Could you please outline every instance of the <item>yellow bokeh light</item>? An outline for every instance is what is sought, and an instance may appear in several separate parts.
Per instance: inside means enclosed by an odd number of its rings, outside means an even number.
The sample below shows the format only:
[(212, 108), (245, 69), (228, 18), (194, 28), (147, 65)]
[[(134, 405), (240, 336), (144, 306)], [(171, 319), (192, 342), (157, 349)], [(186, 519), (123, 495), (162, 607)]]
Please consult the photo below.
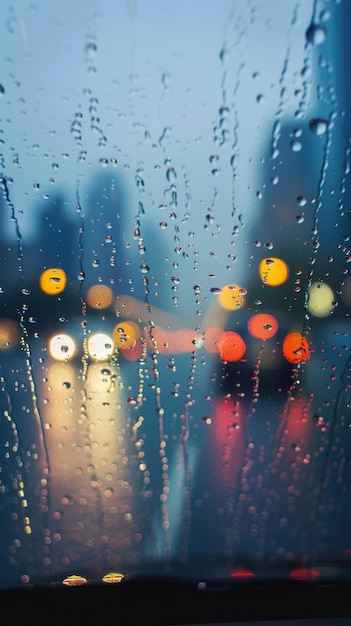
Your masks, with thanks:
[(87, 584), (87, 580), (85, 577), (76, 575), (72, 575), (67, 577), (61, 582), (65, 585), (68, 586), (79, 586)]
[(234, 310), (242, 308), (245, 304), (245, 300), (246, 290), (241, 287), (237, 285), (226, 285), (221, 290), (218, 295), (218, 299), (220, 306), (227, 310)]
[(334, 292), (328, 284), (321, 282), (315, 282), (309, 287), (308, 292), (307, 309), (313, 316), (318, 317), (324, 317), (328, 316), (332, 313), (333, 309), (333, 305), (335, 298)]
[(112, 289), (108, 286), (103, 284), (98, 284), (89, 288), (87, 295), (87, 302), (89, 306), (95, 309), (103, 309), (108, 308), (111, 304), (113, 300), (113, 293)]
[(41, 290), (45, 293), (49, 295), (56, 295), (64, 291), (65, 287), (66, 287), (67, 279), (65, 271), (60, 268), (49, 268), (40, 275), (39, 283)]
[(278, 286), (284, 283), (288, 280), (289, 274), (289, 270), (288, 266), (285, 261), (279, 258), (275, 257), (268, 257), (261, 260), (259, 267), (259, 274), (261, 279), (263, 283), (273, 287)]
[(125, 576), (121, 573), (110, 572), (112, 573), (105, 574), (102, 579), (103, 582), (111, 584), (112, 583), (120, 583), (124, 577)]
[(115, 346), (120, 349), (126, 349), (131, 348), (135, 346), (136, 342), (140, 337), (141, 333), (139, 326), (133, 321), (126, 321), (118, 323), (113, 329), (112, 335)]

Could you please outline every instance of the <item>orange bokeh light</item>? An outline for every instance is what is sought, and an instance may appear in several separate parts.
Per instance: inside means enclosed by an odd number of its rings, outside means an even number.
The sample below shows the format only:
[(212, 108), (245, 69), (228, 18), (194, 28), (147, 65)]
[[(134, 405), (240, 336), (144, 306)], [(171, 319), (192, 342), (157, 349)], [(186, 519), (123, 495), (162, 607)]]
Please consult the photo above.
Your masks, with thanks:
[(21, 333), (20, 332), (20, 327), (15, 321), (11, 319), (4, 318), (0, 320), (0, 350), (11, 350), (19, 345)]
[(115, 346), (119, 349), (124, 350), (132, 348), (135, 346), (136, 342), (140, 337), (141, 333), (139, 326), (135, 322), (131, 321), (126, 321), (118, 323), (113, 329), (112, 335)]
[(278, 323), (276, 319), (273, 315), (264, 313), (251, 316), (248, 321), (247, 327), (249, 332), (252, 336), (262, 340), (268, 339), (272, 337), (277, 333), (278, 327)]
[(222, 360), (231, 362), (240, 360), (244, 355), (246, 351), (246, 343), (240, 335), (234, 331), (224, 331), (220, 336), (218, 340), (218, 350), (220, 357)]
[(113, 291), (109, 286), (101, 284), (97, 284), (90, 287), (87, 293), (87, 302), (90, 307), (96, 309), (105, 309), (109, 307), (112, 303), (113, 299)]
[(287, 334), (283, 342), (283, 355), (288, 362), (295, 364), (306, 361), (310, 358), (310, 354), (309, 345), (306, 339), (301, 332), (292, 332)]

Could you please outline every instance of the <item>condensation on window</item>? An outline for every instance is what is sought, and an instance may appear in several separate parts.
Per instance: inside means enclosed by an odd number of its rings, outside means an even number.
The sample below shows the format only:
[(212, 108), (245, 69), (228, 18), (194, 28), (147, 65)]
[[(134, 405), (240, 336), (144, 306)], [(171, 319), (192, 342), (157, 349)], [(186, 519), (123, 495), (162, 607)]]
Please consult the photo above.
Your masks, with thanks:
[(1, 125), (0, 302), (0, 522), (2, 527), (0, 582), (2, 586), (106, 578), (115, 582), (125, 574), (144, 573), (221, 576), (277, 569), (299, 577), (337, 573), (349, 559), (351, 453), (350, 404), (350, 125), (348, 109), (346, 2), (285, 0), (187, 3), (89, 1), (84, 4), (21, 0), (7, 3), (1, 15), (0, 121)]

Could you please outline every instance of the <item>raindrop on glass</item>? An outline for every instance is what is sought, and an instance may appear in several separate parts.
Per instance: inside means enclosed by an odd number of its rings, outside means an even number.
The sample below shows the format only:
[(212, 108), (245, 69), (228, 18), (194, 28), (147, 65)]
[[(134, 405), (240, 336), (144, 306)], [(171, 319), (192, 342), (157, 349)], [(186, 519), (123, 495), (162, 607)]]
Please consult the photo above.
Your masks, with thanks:
[(307, 30), (306, 33), (306, 40), (310, 43), (314, 45), (318, 45), (324, 42), (326, 37), (327, 31), (325, 26), (318, 24), (311, 24)]
[(309, 122), (309, 128), (314, 134), (319, 135), (323, 135), (327, 130), (328, 126), (328, 122), (326, 119), (320, 118), (314, 118), (316, 119), (311, 119)]
[(177, 178), (175, 170), (173, 167), (169, 167), (166, 173), (167, 180), (170, 182), (174, 182), (176, 179)]
[(296, 200), (298, 205), (298, 206), (302, 207), (306, 205), (307, 201), (305, 197), (303, 196), (298, 196)]
[(301, 151), (302, 147), (302, 146), (301, 142), (297, 140), (293, 140), (290, 145), (291, 145), (292, 151), (297, 152)]
[(89, 59), (93, 59), (95, 56), (97, 52), (97, 46), (94, 42), (90, 42), (86, 44), (85, 48), (85, 52), (87, 55)]

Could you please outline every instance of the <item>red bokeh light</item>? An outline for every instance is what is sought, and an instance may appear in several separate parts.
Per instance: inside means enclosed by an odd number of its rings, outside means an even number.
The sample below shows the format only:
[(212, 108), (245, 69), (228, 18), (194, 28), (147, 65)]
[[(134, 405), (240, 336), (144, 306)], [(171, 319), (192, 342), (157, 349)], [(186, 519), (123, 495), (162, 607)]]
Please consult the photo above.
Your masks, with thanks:
[(277, 333), (278, 327), (278, 323), (276, 319), (273, 315), (265, 313), (261, 313), (252, 316), (249, 318), (247, 326), (249, 332), (252, 336), (262, 340), (268, 339), (272, 337)]
[(218, 350), (220, 357), (224, 361), (232, 362), (240, 360), (244, 355), (246, 351), (246, 344), (242, 337), (237, 333), (233, 331), (225, 331), (219, 336), (218, 343)]

